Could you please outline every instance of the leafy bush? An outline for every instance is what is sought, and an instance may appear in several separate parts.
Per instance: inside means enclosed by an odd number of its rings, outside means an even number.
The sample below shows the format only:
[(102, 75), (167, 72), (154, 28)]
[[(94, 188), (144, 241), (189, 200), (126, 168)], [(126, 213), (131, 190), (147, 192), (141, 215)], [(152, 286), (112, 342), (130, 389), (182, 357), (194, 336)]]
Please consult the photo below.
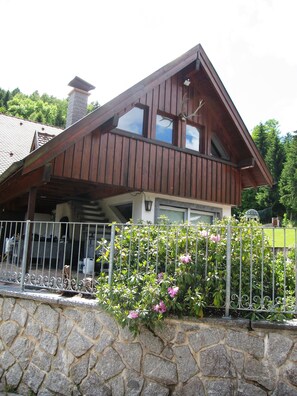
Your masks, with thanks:
[[(168, 224), (164, 218), (158, 225), (144, 224), (136, 225), (131, 223), (121, 226), (116, 226), (116, 234), (114, 244), (113, 272), (111, 286), (108, 282), (108, 275), (103, 273), (99, 278), (97, 296), (99, 303), (109, 312), (113, 314), (122, 326), (128, 326), (132, 332), (137, 333), (141, 324), (152, 328), (162, 323), (163, 318), (170, 315), (202, 317), (206, 307), (224, 308), (226, 295), (226, 276), (227, 246), (230, 242), (231, 278), (231, 308), (249, 310), (265, 310), (274, 308), (276, 295), (283, 295), (288, 286), (294, 290), (294, 271), (288, 263), (285, 285), (283, 267), (281, 258), (275, 259), (263, 230), (256, 221), (237, 220), (232, 218), (219, 221), (214, 226), (204, 225), (191, 226), (186, 224), (180, 225)], [(111, 250), (110, 243), (104, 240), (100, 244), (101, 259), (109, 261)], [(286, 293), (292, 304), (292, 293)], [(228, 240), (228, 228), (231, 234)], [(279, 310), (279, 304), (275, 307)]]

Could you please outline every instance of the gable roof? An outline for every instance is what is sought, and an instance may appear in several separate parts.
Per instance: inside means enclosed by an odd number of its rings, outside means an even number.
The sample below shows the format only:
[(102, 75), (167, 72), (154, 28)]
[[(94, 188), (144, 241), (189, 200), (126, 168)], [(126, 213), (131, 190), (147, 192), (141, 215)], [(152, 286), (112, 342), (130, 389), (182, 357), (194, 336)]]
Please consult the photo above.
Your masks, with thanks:
[[(7, 201), (28, 192), (32, 186), (38, 186), (40, 196), (51, 197), (51, 203), (74, 199), (97, 199), (130, 191), (151, 191), (204, 200), (210, 200), (230, 204), (239, 204), (241, 188), (272, 183), (271, 175), (225, 88), (201, 46), (200, 44), (146, 78), (74, 124), (20, 161), (12, 165), (0, 178), (0, 187), (2, 191), (11, 191), (2, 199)], [(176, 86), (181, 86), (184, 79), (189, 77), (194, 84), (202, 92), (206, 102), (202, 112), (208, 111), (211, 122), (217, 118), (221, 119), (228, 148), (232, 150), (233, 162), (217, 160), (211, 157), (209, 151), (195, 154), (184, 152), (183, 148), (172, 145), (165, 150), (155, 138), (132, 137), (133, 143), (123, 146), (123, 140), (115, 138), (119, 134), (110, 132), (117, 124), (117, 118), (137, 104), (147, 104), (147, 98), (152, 99), (154, 95), (160, 103), (171, 103), (171, 99), (165, 100), (170, 81), (175, 81)], [(185, 188), (185, 178), (177, 175), (178, 167), (191, 173), (192, 188)], [(152, 173), (159, 179), (153, 183), (147, 181), (148, 169), (148, 152), (152, 153), (150, 165), (153, 169)], [(181, 92), (173, 91), (171, 96), (175, 96), (174, 114), (176, 114)], [(159, 149), (166, 153), (163, 167), (155, 154)], [(213, 133), (220, 133), (220, 129), (216, 130), (209, 129), (206, 135), (209, 140)], [(153, 147), (151, 151), (147, 149), (142, 152), (136, 148), (142, 145)], [(192, 163), (196, 163), (202, 178), (197, 180), (196, 168)], [(139, 170), (141, 166), (146, 175), (142, 178)], [(120, 150), (115, 158), (115, 146)], [(114, 175), (114, 168), (122, 170)], [(199, 162), (203, 161), (203, 166), (199, 167)], [(173, 163), (170, 156), (174, 155)], [(15, 185), (19, 186), (16, 192)]]
[[(53, 137), (62, 132), (62, 128), (53, 127), (30, 121), (7, 115), (0, 114), (0, 175), (15, 162), (20, 161), (29, 154), (34, 137), (37, 132), (49, 135)], [(41, 140), (39, 146), (41, 145)]]
[[(68, 128), (62, 133), (42, 147), (26, 157), (24, 162), (23, 173), (28, 173), (44, 165), (64, 151), (74, 143), (93, 131), (100, 126), (107, 122), (124, 108), (132, 103), (137, 103), (137, 100), (162, 82), (171, 77), (191, 64), (195, 61), (197, 70), (202, 69), (207, 78), (210, 82), (226, 111), (230, 120), (234, 124), (250, 155), (254, 160), (255, 171), (257, 174), (256, 180), (258, 185), (272, 184), (272, 177), (264, 161), (254, 143), (249, 132), (219, 77), (203, 49), (201, 45), (199, 44), (181, 56), (155, 72), (132, 87), (86, 116)], [(245, 186), (249, 186), (247, 181)]]

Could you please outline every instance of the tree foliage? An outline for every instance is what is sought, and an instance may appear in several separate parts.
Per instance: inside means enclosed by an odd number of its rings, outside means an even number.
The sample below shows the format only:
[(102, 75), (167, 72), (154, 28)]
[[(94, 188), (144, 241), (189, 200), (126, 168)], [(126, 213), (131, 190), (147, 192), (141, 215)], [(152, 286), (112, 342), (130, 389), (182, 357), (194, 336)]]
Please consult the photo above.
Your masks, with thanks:
[(281, 203), (285, 206), (287, 211), (290, 215), (290, 217), (296, 218), (297, 214), (297, 136), (295, 136), (290, 140), (291, 142), (287, 148), (287, 159), (282, 172), (280, 180), (280, 189), (281, 195), (280, 199)]
[[(18, 88), (12, 91), (6, 91), (0, 88), (0, 113), (15, 116), (24, 119), (58, 127), (65, 127), (68, 103), (67, 99), (59, 99), (53, 96), (51, 96), (45, 93), (40, 95), (38, 91), (33, 92), (31, 95), (26, 95), (20, 92)], [(91, 102), (88, 106), (88, 113), (99, 107), (98, 102)]]
[[(285, 140), (281, 138), (280, 133), (279, 124), (274, 118), (256, 126), (252, 132), (252, 137), (265, 161), (268, 168), (272, 175), (274, 183), (272, 187), (264, 186), (244, 191), (242, 197), (242, 205), (239, 211), (243, 212), (251, 208), (257, 209), (260, 213), (267, 214), (271, 217), (272, 216), (282, 215), (285, 210), (283, 204), (280, 200), (280, 192), (279, 183), (286, 157), (286, 151)], [(263, 218), (262, 221), (268, 221), (268, 218)], [(286, 145), (289, 145), (289, 141), (287, 141)]]

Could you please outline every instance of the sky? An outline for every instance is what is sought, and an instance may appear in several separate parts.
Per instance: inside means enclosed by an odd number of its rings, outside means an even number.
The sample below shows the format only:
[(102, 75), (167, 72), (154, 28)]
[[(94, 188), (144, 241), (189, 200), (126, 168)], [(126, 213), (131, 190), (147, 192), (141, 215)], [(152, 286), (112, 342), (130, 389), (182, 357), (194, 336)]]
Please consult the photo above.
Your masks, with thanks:
[(12, 90), (17, 87), (26, 95), (36, 91), (55, 96), (61, 99), (67, 97), (70, 90), (68, 84), (76, 75), (95, 86), (89, 101), (97, 101), (102, 105), (122, 92), (200, 43), (211, 61), (250, 132), (255, 126), (272, 118), (278, 120), (281, 134), (297, 130), (297, 43), (296, 24), (297, 4), (296, 0), (96, 0), (0, 0), (1, 41), (0, 52), (0, 88)]

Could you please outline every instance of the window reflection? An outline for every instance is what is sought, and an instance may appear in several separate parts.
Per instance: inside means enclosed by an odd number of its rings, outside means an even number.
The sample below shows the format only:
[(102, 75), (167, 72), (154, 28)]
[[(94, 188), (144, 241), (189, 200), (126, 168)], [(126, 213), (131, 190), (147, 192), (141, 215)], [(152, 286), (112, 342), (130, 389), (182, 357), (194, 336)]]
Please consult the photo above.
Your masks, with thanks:
[(165, 116), (157, 115), (156, 122), (156, 139), (164, 142), (172, 144), (173, 140), (173, 125), (174, 121), (170, 118)]
[(198, 128), (195, 127), (191, 125), (187, 125), (186, 128), (186, 148), (197, 151), (199, 151), (199, 146), (200, 134)]
[(120, 116), (117, 128), (140, 135), (143, 135), (143, 129), (144, 111), (143, 109), (136, 107), (132, 109), (121, 117)]

